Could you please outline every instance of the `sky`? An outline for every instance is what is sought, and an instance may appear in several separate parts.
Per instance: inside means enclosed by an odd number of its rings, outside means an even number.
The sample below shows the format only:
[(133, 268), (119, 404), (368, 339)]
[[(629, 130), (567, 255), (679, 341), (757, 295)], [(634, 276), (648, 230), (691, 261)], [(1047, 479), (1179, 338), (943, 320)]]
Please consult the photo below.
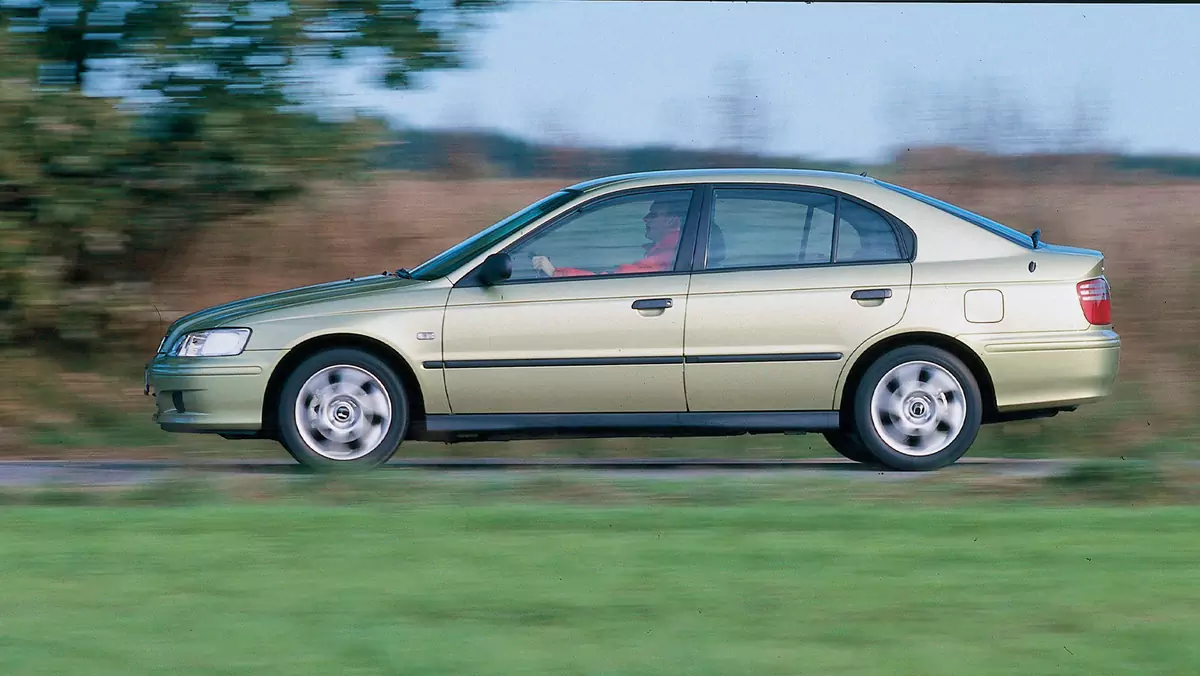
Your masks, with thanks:
[(608, 146), (659, 144), (699, 148), (713, 147), (719, 138), (715, 106), (727, 69), (740, 62), (755, 85), (755, 114), (771, 132), (764, 137), (768, 152), (828, 159), (874, 160), (930, 131), (929, 107), (937, 92), (973, 92), (989, 81), (1007, 89), (1014, 104), (1045, 128), (1065, 124), (1076, 109), (1097, 114), (1108, 145), (1128, 152), (1200, 155), (1200, 5), (1085, 5), (757, 3), (516, 0), (508, 9), (488, 17), (485, 28), (467, 38), (469, 68), (424, 75), (417, 90), (385, 92), (349, 77), (338, 84), (346, 104), (378, 110), (397, 123), (422, 127), (467, 126), (500, 130), (531, 139), (557, 138)]

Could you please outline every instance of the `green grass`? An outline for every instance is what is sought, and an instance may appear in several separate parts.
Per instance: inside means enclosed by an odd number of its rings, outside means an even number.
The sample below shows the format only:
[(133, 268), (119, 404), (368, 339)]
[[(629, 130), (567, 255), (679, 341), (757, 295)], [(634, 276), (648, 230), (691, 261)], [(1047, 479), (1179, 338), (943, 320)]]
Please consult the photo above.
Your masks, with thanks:
[(0, 673), (493, 674), (1020, 674), (1189, 674), (1200, 661), (1200, 510), (1189, 507), (920, 506), (903, 500), (863, 502), (834, 498), (815, 502), (759, 502), (729, 507), (638, 505), (602, 508), (530, 503), (321, 506), (310, 504), (119, 508), (9, 507), (0, 532)]

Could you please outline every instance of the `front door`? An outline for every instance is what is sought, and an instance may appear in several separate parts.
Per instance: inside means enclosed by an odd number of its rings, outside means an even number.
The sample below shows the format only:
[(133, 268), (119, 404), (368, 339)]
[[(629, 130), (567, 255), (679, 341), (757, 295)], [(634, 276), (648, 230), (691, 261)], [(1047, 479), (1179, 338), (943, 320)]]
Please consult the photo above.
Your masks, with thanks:
[(695, 213), (692, 187), (640, 191), (602, 198), (567, 214), (510, 247), (514, 270), (511, 280), (491, 287), (459, 286), (451, 291), (443, 329), (443, 365), (450, 404), (454, 414), (489, 413), (568, 413), (673, 412), (687, 410), (683, 384), (683, 339), (689, 277), (683, 265), (692, 256), (679, 257), (679, 242), (690, 213)]
[(690, 411), (824, 411), (836, 409), (834, 395), (837, 379), (849, 355), (873, 335), (896, 324), (906, 310), (912, 270), (897, 232), (883, 215), (857, 202), (815, 190), (743, 187), (714, 188), (709, 216), (703, 269), (694, 274), (690, 288), (685, 345), (685, 381)]

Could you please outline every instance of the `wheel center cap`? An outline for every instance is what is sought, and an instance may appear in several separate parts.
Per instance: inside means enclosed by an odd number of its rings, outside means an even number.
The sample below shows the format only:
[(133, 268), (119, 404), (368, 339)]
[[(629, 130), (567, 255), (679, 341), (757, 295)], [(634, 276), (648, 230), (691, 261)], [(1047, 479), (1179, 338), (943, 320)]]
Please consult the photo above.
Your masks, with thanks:
[(331, 422), (342, 427), (352, 424), (355, 420), (357, 416), (356, 408), (352, 402), (341, 400), (331, 404), (328, 411), (328, 415)]
[(927, 397), (922, 394), (913, 396), (909, 399), (904, 409), (905, 414), (912, 422), (921, 423), (928, 421), (931, 415), (933, 407), (933, 402)]

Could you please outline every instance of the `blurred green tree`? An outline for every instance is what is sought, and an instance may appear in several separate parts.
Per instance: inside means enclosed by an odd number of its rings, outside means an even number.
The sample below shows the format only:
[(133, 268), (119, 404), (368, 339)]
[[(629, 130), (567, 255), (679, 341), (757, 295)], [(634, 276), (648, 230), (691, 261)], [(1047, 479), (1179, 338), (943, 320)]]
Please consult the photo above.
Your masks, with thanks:
[(171, 252), (204, 225), (300, 190), (310, 178), (344, 176), (360, 167), (384, 125), (338, 102), (338, 87), (350, 73), (392, 88), (409, 88), (421, 72), (463, 66), (463, 37), (504, 0), (293, 0), (289, 1), (109, 0), (0, 0), (0, 342), (46, 342), (93, 348), (142, 333), (154, 318), (147, 285)]

